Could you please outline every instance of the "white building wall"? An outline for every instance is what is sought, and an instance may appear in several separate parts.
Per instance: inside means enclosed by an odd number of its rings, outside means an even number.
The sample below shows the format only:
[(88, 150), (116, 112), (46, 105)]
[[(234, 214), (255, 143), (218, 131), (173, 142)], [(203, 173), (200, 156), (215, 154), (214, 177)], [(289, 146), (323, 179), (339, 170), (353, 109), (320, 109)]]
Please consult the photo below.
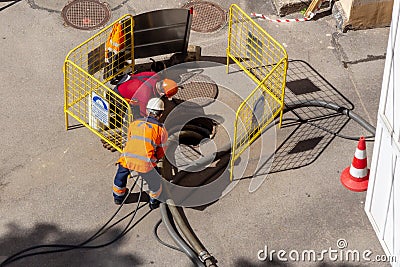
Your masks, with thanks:
[(396, 257), (396, 262), (392, 262), (392, 266), (400, 267), (400, 29), (399, 25), (400, 7), (400, 1), (394, 1), (392, 19), (388, 43), (382, 87), (374, 148), (371, 165), (371, 170), (368, 189), (366, 199), (365, 210), (378, 237), (387, 255)]

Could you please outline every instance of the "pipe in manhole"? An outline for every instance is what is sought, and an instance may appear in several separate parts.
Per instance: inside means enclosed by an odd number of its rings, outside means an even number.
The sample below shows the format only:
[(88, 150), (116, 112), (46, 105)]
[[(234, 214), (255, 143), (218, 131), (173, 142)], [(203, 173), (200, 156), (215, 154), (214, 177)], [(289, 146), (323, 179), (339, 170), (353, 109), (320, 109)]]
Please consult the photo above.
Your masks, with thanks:
[(67, 4), (63, 9), (61, 13), (66, 25), (79, 29), (84, 30), (91, 30), (99, 28), (105, 25), (109, 20), (111, 16), (111, 12), (109, 7), (107, 3), (102, 3), (97, 0), (75, 0)]

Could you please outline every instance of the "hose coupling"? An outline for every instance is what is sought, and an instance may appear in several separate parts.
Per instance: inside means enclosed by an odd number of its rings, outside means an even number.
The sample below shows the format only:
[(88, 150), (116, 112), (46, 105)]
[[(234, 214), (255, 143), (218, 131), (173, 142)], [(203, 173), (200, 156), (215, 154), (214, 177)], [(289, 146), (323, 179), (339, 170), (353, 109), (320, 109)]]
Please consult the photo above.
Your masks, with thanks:
[(199, 257), (202, 262), (204, 262), (208, 259), (212, 258), (212, 256), (206, 251), (204, 250), (200, 252)]

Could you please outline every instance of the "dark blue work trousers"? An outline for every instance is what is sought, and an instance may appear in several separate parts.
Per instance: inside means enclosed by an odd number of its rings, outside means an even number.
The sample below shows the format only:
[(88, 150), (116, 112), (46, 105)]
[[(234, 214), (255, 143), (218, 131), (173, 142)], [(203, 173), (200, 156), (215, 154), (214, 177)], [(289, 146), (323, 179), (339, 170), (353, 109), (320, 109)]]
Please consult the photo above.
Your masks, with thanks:
[[(145, 180), (148, 185), (150, 192), (150, 193), (157, 192), (160, 190), (161, 182), (161, 177), (158, 171), (158, 167), (156, 167), (146, 173), (143, 173), (137, 172), (140, 177)], [(114, 179), (114, 186), (116, 186), (120, 188), (121, 189), (126, 189), (127, 180), (131, 171), (128, 169), (118, 164), (118, 169)], [(113, 195), (115, 199), (122, 200), (124, 199), (124, 195), (121, 196), (116, 194), (113, 191)]]

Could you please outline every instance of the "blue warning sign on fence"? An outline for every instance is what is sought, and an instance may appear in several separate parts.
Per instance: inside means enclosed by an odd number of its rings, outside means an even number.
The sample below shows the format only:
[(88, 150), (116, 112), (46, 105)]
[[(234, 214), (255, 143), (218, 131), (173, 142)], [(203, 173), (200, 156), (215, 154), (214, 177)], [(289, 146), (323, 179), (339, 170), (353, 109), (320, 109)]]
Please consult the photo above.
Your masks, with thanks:
[(99, 120), (102, 123), (107, 126), (109, 126), (109, 103), (106, 101), (101, 97), (94, 92), (92, 92), (92, 98), (91, 96), (92, 102), (92, 106), (91, 104), (92, 112), (92, 116)]

